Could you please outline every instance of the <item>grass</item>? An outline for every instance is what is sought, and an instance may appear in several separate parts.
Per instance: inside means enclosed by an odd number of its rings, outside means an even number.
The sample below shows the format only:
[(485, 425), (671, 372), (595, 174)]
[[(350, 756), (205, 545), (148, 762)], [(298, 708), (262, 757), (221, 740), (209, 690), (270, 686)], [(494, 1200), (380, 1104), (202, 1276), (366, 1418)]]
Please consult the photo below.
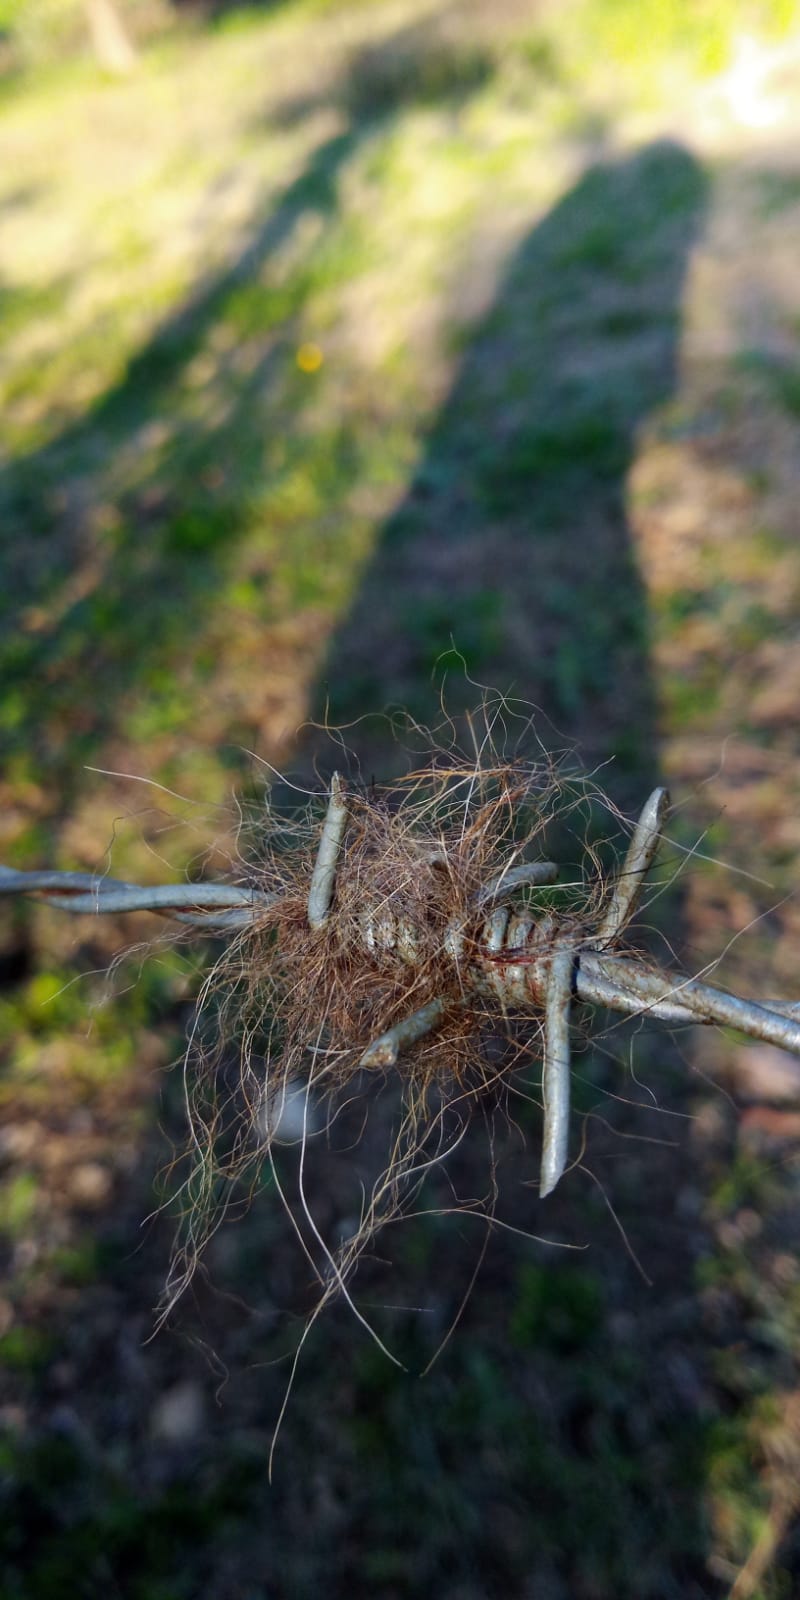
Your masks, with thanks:
[[(365, 718), (353, 735), (366, 778), (400, 760), (382, 719), (387, 706), (435, 719), (443, 683), (454, 712), (486, 681), (540, 707), (543, 739), (575, 746), (628, 810), (663, 770), (683, 802), (676, 836), (770, 879), (762, 901), (736, 911), (737, 880), (700, 861), (659, 925), (700, 966), (793, 884), (797, 771), (791, 722), (758, 724), (758, 696), (789, 671), (800, 577), (794, 532), (797, 389), (791, 229), (799, 176), (787, 162), (746, 170), (694, 135), (696, 99), (731, 56), (742, 8), (580, 0), (531, 20), (509, 5), (487, 25), (478, 8), (302, 3), (232, 12), (146, 49), (130, 81), (101, 81), (88, 64), (30, 68), (5, 93), (0, 207), (8, 240), (0, 286), (0, 390), (6, 438), (0, 472), (1, 859), (109, 870), (153, 880), (226, 864), (232, 786), (260, 794), (259, 757), (306, 777), (330, 756), (304, 720)], [(482, 1242), (472, 1220), (415, 1218), (365, 1270), (358, 1291), (412, 1371), (396, 1371), (337, 1307), (309, 1342), (269, 1493), (264, 1468), (292, 1341), (310, 1292), (272, 1189), (216, 1241), (181, 1334), (145, 1344), (168, 1257), (171, 1141), (183, 1133), (179, 1077), (155, 1085), (179, 1043), (210, 952), (165, 950), (102, 975), (130, 930), (23, 906), (9, 912), (0, 949), (14, 979), (0, 993), (4, 1168), (0, 1204), (9, 1282), (0, 1310), (0, 1354), (7, 1369), (2, 1584), (9, 1595), (194, 1596), (326, 1592), (513, 1594), (721, 1597), (769, 1516), (770, 1411), (795, 1389), (800, 1301), (782, 1266), (797, 1227), (791, 1163), (732, 1124), (705, 1134), (721, 1103), (661, 1040), (575, 1055), (594, 1183), (576, 1170), (544, 1220), (554, 1236), (591, 1249), (575, 1256), (497, 1233), (457, 1331), (428, 1377), (418, 1379), (458, 1311)], [(536, 1230), (537, 1107), (523, 1104), (495, 1135), (495, 1168), (477, 1125), (452, 1180), (462, 1196), (500, 1187), (507, 1221)], [(721, 226), (740, 289), (758, 262), (783, 261), (779, 361), (772, 328), (735, 330), (733, 359), (719, 329), (724, 294), (704, 238)], [(741, 988), (790, 984), (791, 901), (769, 916), (758, 975), (741, 940), (728, 957)], [(313, 1199), (332, 1234), (360, 1209), (362, 1169), (333, 1150), (320, 1153)], [(205, 1431), (168, 1444), (157, 1434), (160, 1400), (182, 1383), (204, 1399)], [(762, 1583), (763, 1599), (792, 1592), (797, 1552), (785, 1541)], [(791, 19), (776, 0), (745, 19), (774, 42)], [(601, 1182), (654, 1287), (640, 1283), (598, 1187)], [(637, 1143), (677, 1134), (698, 1113), (692, 1147)], [(93, 1212), (85, 1198), (99, 1168), (109, 1193)], [(700, 1067), (724, 1077), (733, 1042)], [(675, 1118), (649, 1110), (648, 1085)]]

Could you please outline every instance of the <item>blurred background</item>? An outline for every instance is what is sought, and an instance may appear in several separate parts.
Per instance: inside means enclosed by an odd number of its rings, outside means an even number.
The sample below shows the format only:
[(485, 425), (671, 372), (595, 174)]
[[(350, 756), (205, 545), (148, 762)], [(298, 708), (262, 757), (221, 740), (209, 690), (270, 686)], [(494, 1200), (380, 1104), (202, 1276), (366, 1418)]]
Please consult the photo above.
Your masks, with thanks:
[[(250, 6), (162, 0), (0, 0), (0, 860), (94, 870), (151, 882), (229, 866), (238, 794), (259, 798), (269, 763), (304, 784), (333, 763), (313, 723), (359, 721), (346, 736), (366, 776), (392, 777), (404, 760), (383, 712), (401, 706), (425, 722), (477, 702), (482, 683), (540, 709), (535, 732), (549, 748), (571, 748), (629, 814), (660, 780), (677, 804), (665, 877), (681, 874), (649, 918), (693, 971), (726, 953), (719, 979), (742, 992), (796, 996), (800, 830), (800, 14), (794, 0), (291, 0)], [(479, 1224), (453, 1215), (419, 1219), (386, 1233), (357, 1281), (360, 1300), (409, 1369), (392, 1367), (342, 1304), (329, 1309), (304, 1348), (269, 1487), (266, 1456), (314, 1286), (272, 1183), (221, 1233), (168, 1327), (151, 1337), (177, 1219), (167, 1167), (185, 1132), (177, 1059), (213, 944), (144, 947), (160, 923), (70, 919), (29, 903), (3, 907), (0, 925), (0, 1213), (5, 1271), (0, 1301), (0, 1592), (11, 1600), (110, 1595), (132, 1600), (301, 1600), (305, 1595), (550, 1600), (789, 1597), (800, 1592), (800, 1277), (794, 1249), (800, 1223), (798, 1078), (780, 1052), (731, 1037), (610, 1031), (576, 1057), (575, 1092), (588, 1143), (585, 1160), (540, 1212), (535, 1185), (541, 1123), (529, 1105), (514, 1127), (479, 1116), (450, 1173), (457, 1194), (484, 1193), (496, 1170), (505, 1221), (587, 1249), (570, 1253), (494, 1232), (456, 1332), (430, 1373), (419, 1377), (463, 1301), (485, 1239)], [(313, 1175), (315, 1214), (331, 1239), (349, 1225), (375, 1151), (321, 1150)]]

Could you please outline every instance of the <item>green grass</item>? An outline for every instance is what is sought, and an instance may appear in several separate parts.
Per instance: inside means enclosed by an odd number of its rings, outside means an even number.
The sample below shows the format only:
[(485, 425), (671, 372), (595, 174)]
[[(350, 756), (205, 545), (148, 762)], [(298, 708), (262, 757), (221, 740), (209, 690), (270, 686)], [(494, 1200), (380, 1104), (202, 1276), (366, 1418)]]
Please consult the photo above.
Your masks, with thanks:
[(800, 201), (800, 177), (794, 171), (765, 170), (758, 173), (756, 179), (758, 190), (758, 203), (763, 217), (770, 218), (786, 210), (797, 206)]
[[(10, 1597), (26, 1593), (40, 1600), (54, 1600), (67, 1587), (77, 1594), (93, 1597), (109, 1581), (122, 1583), (133, 1600), (189, 1600), (201, 1578), (203, 1532), (213, 1523), (222, 1539), (234, 1541), (256, 1495), (260, 1469), (255, 1461), (232, 1463), (200, 1492), (191, 1480), (177, 1481), (163, 1490), (132, 1497), (123, 1476), (117, 1473), (101, 1475), (91, 1470), (72, 1440), (52, 1439), (46, 1445), (20, 1446), (11, 1438), (3, 1450), (3, 1468), (16, 1484), (0, 1548)], [(38, 1526), (31, 1516), (35, 1494), (41, 1519)], [(195, 1557), (186, 1554), (194, 1546)]]
[(38, 1185), (34, 1174), (27, 1172), (20, 1172), (0, 1189), (0, 1231), (12, 1237), (23, 1232), (32, 1219), (36, 1208)]
[(604, 1321), (601, 1285), (592, 1273), (565, 1268), (555, 1272), (525, 1263), (520, 1272), (508, 1329), (513, 1343), (525, 1350), (548, 1349), (560, 1352), (577, 1351), (594, 1342)]
[[(673, 135), (642, 138), (640, 112), (672, 131), (699, 84), (727, 62), (742, 10), (727, 1), (579, 0), (532, 19), (511, 5), (495, 15), (298, 0), (229, 13), (146, 47), (129, 82), (101, 81), (90, 65), (30, 65), (3, 94), (11, 158), (0, 173), (0, 209), (9, 239), (0, 287), (0, 392), (7, 438), (0, 476), (0, 731), (3, 735), (2, 860), (106, 869), (155, 880), (205, 865), (224, 871), (233, 786), (261, 794), (255, 755), (309, 779), (322, 745), (296, 731), (305, 719), (349, 720), (366, 782), (399, 761), (384, 712), (403, 705), (425, 723), (474, 702), (484, 682), (538, 706), (543, 740), (580, 756), (628, 812), (657, 777), (664, 745), (708, 738), (715, 771), (730, 705), (746, 717), (739, 661), (788, 636), (790, 529), (781, 521), (780, 464), (752, 449), (730, 478), (752, 500), (732, 534), (719, 508), (690, 552), (697, 564), (648, 590), (649, 519), (676, 490), (635, 486), (641, 458), (663, 451), (712, 490), (714, 462), (750, 424), (752, 393), (790, 429), (799, 415), (796, 359), (724, 363), (698, 399), (681, 365), (688, 269), (731, 166), (708, 167)], [(534, 1190), (540, 1110), (511, 1102), (490, 1165), (480, 1116), (453, 1168), (459, 1196), (501, 1191), (500, 1219), (592, 1248), (569, 1257), (497, 1230), (460, 1325), (428, 1376), (419, 1378), (459, 1309), (482, 1239), (474, 1218), (419, 1218), (383, 1237), (358, 1292), (410, 1369), (400, 1373), (335, 1306), (302, 1360), (270, 1491), (265, 1460), (311, 1278), (267, 1177), (249, 1215), (221, 1234), (188, 1318), (189, 1336), (146, 1343), (179, 1207), (169, 1145), (185, 1132), (179, 1072), (155, 1101), (156, 1067), (174, 1056), (212, 949), (166, 950), (104, 978), (122, 931), (24, 906), (9, 915), (2, 934), (23, 975), (0, 993), (3, 1113), (24, 1132), (3, 1169), (0, 1216), (10, 1263), (0, 1354), (9, 1376), (0, 1588), (14, 1600), (117, 1592), (142, 1600), (207, 1600), (237, 1585), (249, 1596), (371, 1590), (379, 1600), (429, 1593), (568, 1593), (578, 1600), (662, 1600), (713, 1593), (708, 1558), (741, 1563), (763, 1525), (765, 1405), (781, 1393), (797, 1338), (797, 1294), (777, 1291), (757, 1248), (711, 1247), (696, 1276), (674, 1190), (698, 1191), (708, 1238), (749, 1208), (788, 1230), (788, 1191), (767, 1160), (740, 1150), (721, 1162), (621, 1141), (586, 1152), (655, 1286), (636, 1278), (599, 1190), (577, 1171), (542, 1221)], [(696, 1107), (682, 1060), (649, 1038), (628, 1057), (609, 1034), (611, 1056), (575, 1051), (577, 1114), (611, 1108), (622, 1130), (640, 1132), (647, 1114), (632, 1070), (643, 1065), (680, 1131)], [(207, 1401), (208, 1434), (174, 1450), (155, 1437), (158, 1398), (186, 1375)], [(313, 1199), (325, 1229), (345, 1228), (370, 1179), (366, 1154), (351, 1195), (335, 1150)], [(779, 229), (797, 199), (796, 173), (748, 175), (752, 228)], [(72, 1167), (95, 1157), (113, 1168), (113, 1200), (92, 1217), (69, 1198)], [(706, 854), (735, 854), (738, 829), (713, 798)], [(747, 11), (764, 37), (779, 37), (789, 12), (776, 1)], [(586, 812), (586, 838), (610, 864), (608, 812)], [(687, 849), (699, 834), (691, 807), (674, 824)], [(772, 858), (788, 875), (791, 846), (771, 841)], [(91, 768), (166, 783), (173, 795)]]
[(788, 362), (774, 358), (757, 349), (741, 353), (738, 363), (745, 372), (752, 373), (761, 379), (768, 392), (791, 419), (800, 418), (800, 368)]

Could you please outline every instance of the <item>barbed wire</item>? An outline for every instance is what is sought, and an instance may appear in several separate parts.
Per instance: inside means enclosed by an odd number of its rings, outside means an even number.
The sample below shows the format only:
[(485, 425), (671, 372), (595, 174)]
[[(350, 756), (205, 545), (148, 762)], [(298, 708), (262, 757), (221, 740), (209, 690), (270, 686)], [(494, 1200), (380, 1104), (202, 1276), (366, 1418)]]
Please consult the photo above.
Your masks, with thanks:
[[(508, 862), (474, 891), (468, 904), (444, 926), (439, 955), (447, 986), (363, 1044), (358, 1057), (359, 1068), (388, 1068), (473, 1002), (495, 1001), (505, 1011), (543, 1013), (543, 1134), (540, 1197), (552, 1192), (566, 1165), (570, 1091), (570, 1017), (573, 1000), (670, 1025), (724, 1025), (800, 1056), (800, 1001), (745, 999), (696, 978), (654, 965), (615, 948), (635, 913), (647, 875), (655, 858), (670, 801), (665, 788), (656, 788), (644, 806), (599, 924), (589, 930), (545, 910), (536, 916), (536, 893), (556, 880), (558, 867), (550, 861)], [(149, 911), (206, 933), (237, 936), (259, 928), (281, 907), (281, 893), (221, 882), (141, 885), (101, 875), (43, 870), (26, 872), (0, 866), (0, 895), (25, 895), (59, 910), (88, 915)], [(306, 935), (310, 944), (324, 935), (335, 904), (337, 871), (351, 815), (344, 785), (335, 773), (305, 900)], [(391, 958), (412, 975), (422, 966), (427, 930), (392, 909), (392, 897), (384, 892), (377, 910), (367, 894), (356, 932), (365, 960)], [(449, 871), (448, 850), (433, 848), (424, 856), (426, 871)]]

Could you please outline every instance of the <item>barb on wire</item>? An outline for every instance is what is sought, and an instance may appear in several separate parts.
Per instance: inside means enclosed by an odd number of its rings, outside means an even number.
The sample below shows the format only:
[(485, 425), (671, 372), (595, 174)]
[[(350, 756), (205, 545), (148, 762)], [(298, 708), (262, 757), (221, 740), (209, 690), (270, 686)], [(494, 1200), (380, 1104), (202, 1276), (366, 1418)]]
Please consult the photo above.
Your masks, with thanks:
[[(403, 1071), (426, 1073), (425, 1061), (446, 1044), (449, 1029), (461, 1037), (486, 1000), (508, 1013), (543, 1017), (543, 1138), (540, 1195), (550, 1195), (564, 1171), (568, 1150), (570, 1087), (570, 1015), (573, 1000), (676, 1025), (718, 1024), (800, 1055), (800, 1002), (743, 999), (696, 978), (664, 970), (615, 948), (634, 915), (656, 853), (670, 801), (666, 789), (656, 788), (644, 805), (615, 883), (594, 922), (557, 915), (541, 899), (558, 874), (554, 862), (519, 860), (519, 847), (504, 860), (500, 802), (479, 812), (473, 829), (480, 844), (480, 874), (457, 882), (466, 831), (436, 839), (411, 833), (370, 798), (346, 793), (343, 781), (334, 773), (317, 848), (302, 884), (286, 879), (284, 891), (222, 883), (140, 885), (88, 873), (0, 869), (0, 895), (21, 894), (62, 910), (87, 914), (150, 911), (213, 934), (244, 934), (263, 925), (266, 914), (306, 975), (293, 989), (298, 995), (298, 1026), (307, 1030), (310, 1011), (318, 1004), (326, 1017), (352, 1000), (351, 1029), (362, 1036), (331, 1044), (341, 1060), (354, 1047), (351, 1070), (394, 1067), (403, 1056)], [(364, 1038), (359, 970), (383, 996), (375, 1005), (373, 1036)], [(518, 791), (505, 773), (501, 786), (504, 817)], [(375, 840), (391, 841), (382, 859)]]

